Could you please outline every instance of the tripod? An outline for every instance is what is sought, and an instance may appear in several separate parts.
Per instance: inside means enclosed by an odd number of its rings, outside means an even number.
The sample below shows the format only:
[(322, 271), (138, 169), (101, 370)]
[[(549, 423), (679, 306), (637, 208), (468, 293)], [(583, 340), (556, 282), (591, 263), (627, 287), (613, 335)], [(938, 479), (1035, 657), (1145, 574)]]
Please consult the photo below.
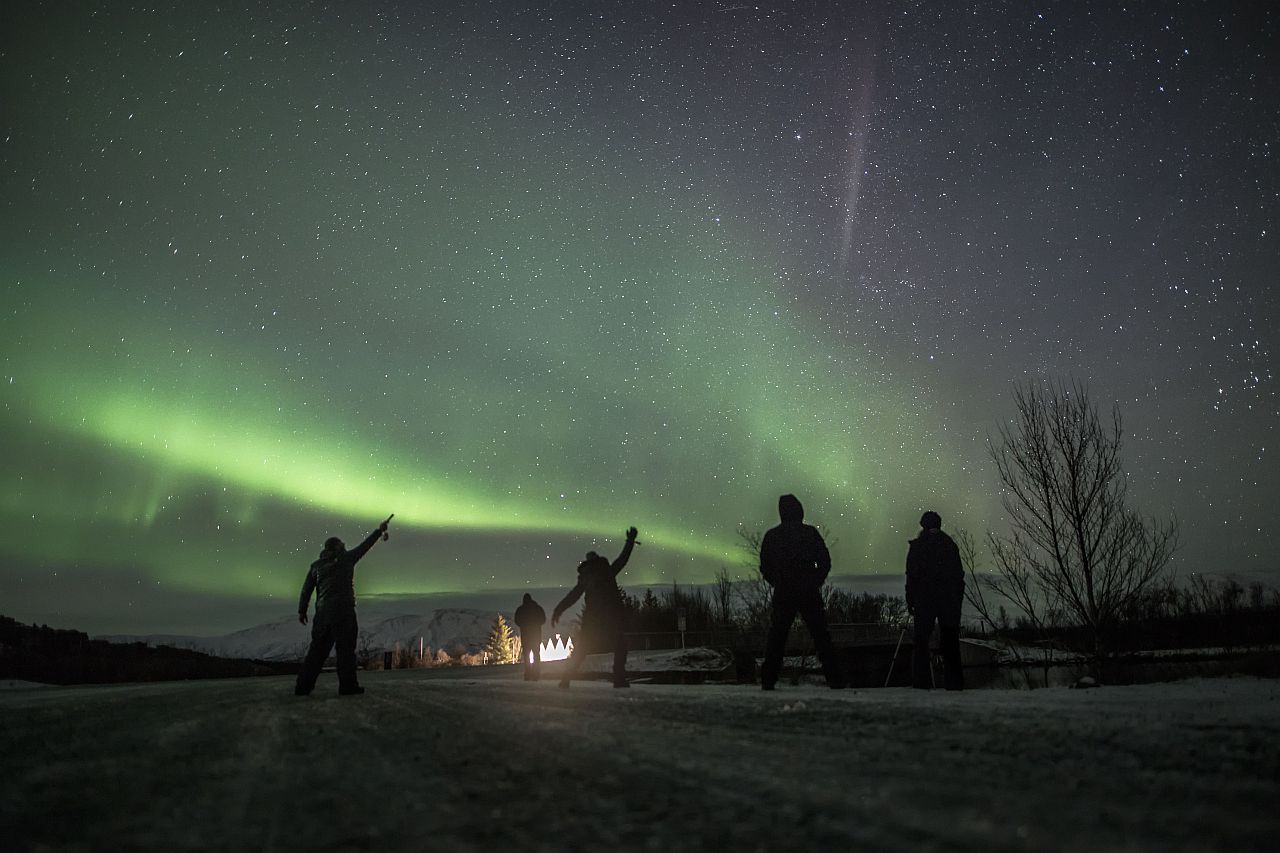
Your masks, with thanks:
[[(900, 632), (885, 682), (883, 686), (888, 687), (891, 679), (899, 652), (909, 624), (914, 628), (914, 624), (905, 621), (901, 623)], [(936, 681), (934, 677), (933, 670), (932, 661), (930, 661), (930, 676), (931, 682), (936, 688)]]

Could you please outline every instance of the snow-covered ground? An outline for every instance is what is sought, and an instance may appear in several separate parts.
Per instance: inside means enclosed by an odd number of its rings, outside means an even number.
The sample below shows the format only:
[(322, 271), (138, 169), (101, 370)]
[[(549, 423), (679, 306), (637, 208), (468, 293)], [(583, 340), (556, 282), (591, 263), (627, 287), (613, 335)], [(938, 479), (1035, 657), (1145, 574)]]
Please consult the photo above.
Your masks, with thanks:
[(312, 697), (294, 698), (288, 678), (0, 691), (0, 833), (8, 850), (829, 850), (1272, 850), (1280, 828), (1280, 682), (1240, 678), (1086, 690), (920, 692), (903, 689), (832, 691), (813, 686), (781, 687), (639, 685), (624, 691), (594, 680), (561, 691), (552, 680), (524, 683), (514, 667), (366, 672), (364, 696), (339, 698), (330, 672)]
[(36, 689), (45, 688), (49, 686), (41, 683), (16, 679), (2, 679), (0, 682), (0, 690), (29, 689)]
[[(721, 672), (732, 666), (732, 656), (726, 651), (700, 647), (681, 649), (630, 652), (627, 659), (627, 670), (632, 676), (660, 672)], [(613, 658), (608, 654), (594, 654), (588, 656), (580, 671), (586, 673), (608, 674), (612, 672)], [(548, 671), (560, 672), (556, 665), (548, 665)]]

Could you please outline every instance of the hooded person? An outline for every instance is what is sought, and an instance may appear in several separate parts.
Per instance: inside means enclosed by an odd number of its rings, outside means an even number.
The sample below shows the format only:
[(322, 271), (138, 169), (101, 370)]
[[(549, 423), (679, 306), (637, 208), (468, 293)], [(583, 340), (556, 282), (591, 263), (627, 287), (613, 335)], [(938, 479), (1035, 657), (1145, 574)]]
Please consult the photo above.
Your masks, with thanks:
[(514, 621), (520, 630), (522, 657), (524, 665), (524, 680), (537, 681), (540, 675), (540, 647), (542, 640), (542, 630), (546, 620), (545, 610), (526, 592), (521, 604), (514, 613)]
[(959, 632), (965, 583), (962, 561), (956, 543), (941, 529), (941, 519), (938, 513), (927, 510), (920, 519), (921, 531), (917, 538), (910, 541), (906, 564), (906, 599), (908, 611), (914, 618), (914, 636), (912, 676), (914, 688), (928, 689), (933, 686), (929, 647), (935, 621), (940, 625), (940, 649), (944, 662), (944, 683), (947, 690), (963, 690), (963, 677), (959, 646)]
[(299, 598), (298, 613), (300, 623), (307, 624), (307, 614), (312, 593), (317, 595), (309, 649), (296, 681), (295, 695), (305, 696), (313, 690), (322, 667), (335, 645), (340, 695), (362, 694), (365, 690), (357, 683), (355, 651), (358, 629), (355, 607), (354, 573), (356, 564), (388, 530), (389, 517), (357, 547), (347, 551), (341, 539), (334, 537), (327, 539), (319, 556), (309, 567)]
[(624, 688), (629, 687), (625, 674), (627, 651), (624, 632), (626, 612), (616, 578), (628, 561), (636, 542), (637, 528), (631, 526), (626, 533), (626, 541), (620, 556), (611, 563), (607, 559), (590, 550), (578, 567), (578, 582), (554, 609), (550, 625), (554, 628), (563, 613), (585, 595), (585, 602), (581, 622), (583, 635), (575, 646), (559, 684), (560, 688), (568, 688), (573, 677), (578, 673), (585, 658), (588, 645), (597, 644), (613, 651), (613, 687)]
[(780, 524), (766, 532), (760, 547), (760, 573), (773, 589), (771, 622), (761, 676), (763, 690), (773, 690), (781, 672), (783, 656), (790, 628), (797, 614), (802, 618), (811, 635), (828, 684), (834, 689), (845, 686), (836, 666), (821, 594), (821, 590), (831, 569), (830, 555), (822, 536), (816, 528), (803, 522), (804, 507), (793, 494), (781, 495), (778, 503)]

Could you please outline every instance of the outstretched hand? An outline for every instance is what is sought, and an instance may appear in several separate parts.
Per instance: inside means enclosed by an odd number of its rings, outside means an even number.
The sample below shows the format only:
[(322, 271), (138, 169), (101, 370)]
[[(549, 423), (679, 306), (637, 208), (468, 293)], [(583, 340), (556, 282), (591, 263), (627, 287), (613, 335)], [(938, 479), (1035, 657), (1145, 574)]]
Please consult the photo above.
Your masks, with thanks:
[(628, 541), (634, 542), (638, 535), (638, 531), (636, 527), (632, 526), (627, 530), (626, 537)]

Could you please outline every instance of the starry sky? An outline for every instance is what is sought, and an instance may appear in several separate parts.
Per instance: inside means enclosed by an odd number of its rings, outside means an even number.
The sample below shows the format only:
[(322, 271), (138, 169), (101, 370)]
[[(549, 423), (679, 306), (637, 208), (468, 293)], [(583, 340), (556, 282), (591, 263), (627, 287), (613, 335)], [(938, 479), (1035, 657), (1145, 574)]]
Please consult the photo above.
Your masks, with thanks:
[(6, 3), (0, 11), (0, 258), (1, 612), (25, 620), (100, 631), (219, 631), (292, 612), (304, 571), (329, 534), (354, 542), (394, 511), (393, 536), (362, 563), (359, 591), (370, 598), (567, 585), (585, 549), (615, 550), (628, 524), (642, 532), (624, 583), (700, 582), (741, 563), (738, 532), (776, 524), (776, 496), (793, 491), (832, 538), (837, 575), (896, 574), (922, 509), (939, 510), (948, 529), (1003, 529), (988, 445), (1019, 381), (1074, 377), (1123, 410), (1132, 501), (1145, 513), (1182, 520), (1177, 569), (1280, 579), (1280, 549), (1268, 528), (1278, 498), (1276, 353), (1280, 119), (1280, 15), (1269, 4), (1169, 3), (652, 2), (500, 3)]

